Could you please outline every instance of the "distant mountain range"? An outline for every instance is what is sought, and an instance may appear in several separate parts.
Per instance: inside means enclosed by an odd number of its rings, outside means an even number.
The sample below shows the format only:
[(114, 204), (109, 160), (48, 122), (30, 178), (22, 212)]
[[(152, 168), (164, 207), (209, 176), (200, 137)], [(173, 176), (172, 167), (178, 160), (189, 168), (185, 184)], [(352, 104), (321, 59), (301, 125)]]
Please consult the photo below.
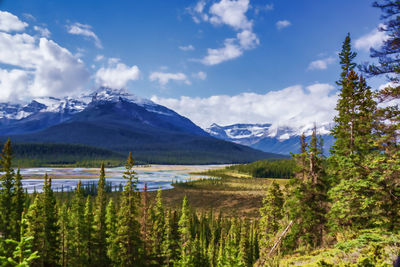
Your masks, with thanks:
[[(263, 151), (283, 154), (298, 153), (300, 149), (300, 136), (304, 131), (307, 141), (311, 140), (312, 127), (304, 127), (300, 129), (285, 127), (274, 127), (270, 124), (237, 124), (225, 126), (221, 126), (216, 124), (213, 124), (205, 130), (212, 136), (224, 140), (230, 141), (235, 143), (249, 146)], [(329, 155), (329, 150), (334, 141), (332, 136), (330, 134), (331, 124), (317, 126), (317, 130), (324, 140), (324, 154)]]
[(120, 153), (131, 151), (143, 162), (154, 163), (182, 163), (190, 164), (249, 162), (261, 159), (282, 157), (282, 155), (264, 152), (239, 144), (213, 137), (188, 119), (165, 107), (146, 99), (139, 98), (122, 90), (118, 90), (107, 88), (101, 88), (95, 92), (76, 98), (38, 98), (27, 104), (0, 103), (0, 140), (3, 141), (8, 138), (17, 143), (48, 143), (81, 144), (107, 149)]

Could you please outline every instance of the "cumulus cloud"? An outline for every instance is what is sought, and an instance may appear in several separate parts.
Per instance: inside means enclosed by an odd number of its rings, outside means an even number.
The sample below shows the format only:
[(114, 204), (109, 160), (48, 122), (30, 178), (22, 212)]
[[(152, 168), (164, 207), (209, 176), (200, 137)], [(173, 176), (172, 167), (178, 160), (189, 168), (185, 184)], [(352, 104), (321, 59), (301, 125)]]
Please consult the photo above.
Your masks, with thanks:
[(103, 60), (104, 59), (104, 55), (97, 55), (94, 60), (97, 62)]
[(199, 23), (202, 21), (208, 22), (216, 26), (225, 25), (230, 27), (236, 31), (237, 33), (235, 38), (226, 38), (223, 42), (223, 46), (218, 48), (208, 48), (206, 56), (198, 61), (206, 65), (215, 65), (239, 57), (247, 50), (253, 49), (259, 45), (259, 40), (257, 36), (253, 31), (253, 21), (248, 19), (246, 12), (251, 8), (249, 0), (221, 0), (212, 4), (209, 8), (207, 13), (206, 7), (206, 3), (204, 0), (200, 0), (193, 8), (189, 10), (195, 22)]
[(96, 34), (92, 31), (92, 27), (90, 25), (78, 23), (74, 23), (74, 24), (67, 26), (68, 32), (68, 33), (76, 35), (80, 35), (88, 38), (93, 40), (97, 48), (102, 48), (102, 45), (100, 40)]
[(103, 67), (98, 70), (95, 75), (95, 80), (98, 85), (112, 88), (116, 89), (120, 89), (125, 87), (129, 81), (133, 81), (139, 79), (140, 73), (139, 67), (135, 65), (131, 67), (119, 62), (120, 61), (113, 58), (110, 59), (107, 67)]
[(337, 98), (332, 85), (318, 83), (307, 87), (298, 85), (275, 91), (271, 91), (265, 94), (247, 93), (232, 96), (224, 95), (217, 95), (204, 98), (183, 96), (178, 99), (172, 98), (161, 98), (154, 95), (150, 100), (168, 107), (189, 118), (201, 127), (205, 128), (209, 127), (212, 123), (217, 123), (221, 125), (226, 125), (238, 123), (272, 123), (275, 127), (279, 126), (300, 127), (310, 128), (315, 123), (320, 125), (331, 123), (335, 114), (335, 109)]
[(10, 33), (0, 32), (0, 63), (8, 65), (7, 69), (0, 69), (0, 101), (17, 100), (21, 100), (32, 97), (51, 96), (64, 96), (73, 94), (82, 91), (89, 77), (89, 74), (83, 62), (66, 49), (62, 47), (53, 41), (46, 38), (40, 38), (24, 33)]
[(200, 71), (197, 73), (192, 74), (193, 77), (201, 80), (205, 80), (207, 78), (207, 74), (205, 72), (201, 71)]
[(384, 31), (380, 31), (379, 28), (385, 27), (382, 23), (378, 28), (373, 30), (369, 33), (365, 35), (362, 36), (356, 40), (355, 41), (355, 48), (359, 49), (360, 50), (367, 50), (367, 51), (371, 48), (376, 48), (380, 47), (385, 40), (387, 40), (388, 37)]
[(233, 59), (238, 57), (242, 55), (243, 51), (240, 46), (236, 43), (236, 39), (230, 38), (231, 39), (226, 39), (224, 42), (224, 47), (223, 47), (216, 49), (209, 48), (207, 51), (208, 53), (201, 61), (203, 64), (208, 65), (215, 65), (225, 61)]
[(280, 30), (288, 27), (291, 26), (291, 22), (287, 20), (281, 20), (277, 22), (276, 21), (276, 26), (278, 30)]
[(34, 28), (35, 32), (36, 31), (43, 37), (49, 38), (51, 34), (50, 32), (47, 28), (38, 26), (35, 25)]
[(327, 69), (328, 65), (329, 65), (335, 62), (335, 59), (333, 57), (329, 57), (327, 58), (321, 59), (313, 61), (309, 64), (308, 69), (309, 70), (323, 70)]
[(250, 7), (249, 0), (222, 0), (219, 2), (215, 3), (211, 6), (209, 11), (210, 15), (209, 21), (215, 25), (221, 25), (225, 24), (230, 26), (237, 30), (247, 30), (252, 28), (252, 21), (248, 20), (246, 13)]
[(28, 25), (27, 23), (23, 22), (16, 16), (6, 11), (0, 11), (0, 31), (10, 32), (15, 31), (23, 31)]
[(156, 72), (152, 72), (149, 76), (150, 81), (157, 81), (161, 87), (165, 87), (170, 81), (179, 81), (184, 83), (188, 85), (192, 84), (191, 83), (188, 79), (186, 75), (180, 72), (178, 73), (174, 73)]
[(185, 46), (179, 46), (179, 49), (183, 51), (191, 51), (195, 50), (194, 46), (192, 45), (189, 45)]

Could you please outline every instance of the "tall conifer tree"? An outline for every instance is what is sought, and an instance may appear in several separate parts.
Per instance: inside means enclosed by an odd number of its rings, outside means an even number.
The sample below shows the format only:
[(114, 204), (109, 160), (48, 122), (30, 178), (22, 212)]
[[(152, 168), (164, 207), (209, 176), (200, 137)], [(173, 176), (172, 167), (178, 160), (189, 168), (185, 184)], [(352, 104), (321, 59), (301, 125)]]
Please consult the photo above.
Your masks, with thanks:
[(140, 266), (142, 258), (140, 254), (141, 250), (140, 225), (137, 219), (138, 215), (140, 201), (137, 189), (137, 184), (138, 180), (136, 173), (133, 169), (134, 161), (132, 157), (132, 153), (129, 153), (128, 159), (125, 167), (125, 171), (123, 177), (127, 180), (122, 196), (118, 219), (117, 239), (119, 243), (119, 259), (124, 266)]

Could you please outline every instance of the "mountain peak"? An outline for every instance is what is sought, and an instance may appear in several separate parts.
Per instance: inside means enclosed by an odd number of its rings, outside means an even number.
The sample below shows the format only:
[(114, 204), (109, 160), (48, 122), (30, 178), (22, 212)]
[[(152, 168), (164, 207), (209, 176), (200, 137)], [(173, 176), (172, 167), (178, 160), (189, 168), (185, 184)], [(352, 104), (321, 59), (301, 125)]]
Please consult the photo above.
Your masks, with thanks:
[(150, 101), (151, 100), (141, 98), (129, 92), (125, 89), (117, 89), (106, 87), (101, 87), (87, 96), (90, 97), (90, 101), (93, 102), (101, 101), (114, 102), (118, 102), (123, 101), (132, 102), (141, 106), (151, 106), (155, 105), (154, 102)]

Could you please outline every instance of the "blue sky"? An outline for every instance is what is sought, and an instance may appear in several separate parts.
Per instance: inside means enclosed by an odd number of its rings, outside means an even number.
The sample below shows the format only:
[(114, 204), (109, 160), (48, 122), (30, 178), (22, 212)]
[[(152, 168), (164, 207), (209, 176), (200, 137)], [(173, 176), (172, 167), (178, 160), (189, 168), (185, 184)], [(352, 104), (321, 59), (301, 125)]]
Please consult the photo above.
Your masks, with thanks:
[[(360, 0), (281, 0), (277, 1), (245, 0), (184, 1), (180, 0), (112, 1), (83, 1), (5, 0), (0, 3), (0, 10), (14, 15), (21, 24), (20, 28), (2, 24), (13, 22), (9, 15), (0, 16), (0, 26), (4, 38), (19, 42), (15, 36), (25, 34), (31, 36), (30, 47), (31, 60), (22, 59), (15, 63), (11, 57), (17, 53), (24, 54), (26, 47), (22, 45), (0, 58), (0, 91), (0, 101), (11, 101), (50, 95), (57, 96), (72, 95), (104, 85), (115, 87), (124, 87), (139, 96), (148, 98), (170, 107), (187, 116), (203, 127), (212, 122), (223, 124), (242, 122), (275, 122), (283, 124), (303, 117), (299, 125), (315, 122), (328, 123), (334, 114), (333, 110), (336, 97), (335, 82), (340, 75), (337, 54), (347, 33), (351, 33), (360, 62), (369, 60), (369, 46), (378, 46), (385, 36), (375, 30), (379, 24), (380, 11), (371, 7), (372, 1)], [(325, 98), (327, 107), (315, 106), (307, 97), (314, 101)], [(17, 94), (8, 88), (20, 87), (22, 91), (25, 84), (25, 94)], [(52, 62), (44, 60), (49, 49), (55, 53), (50, 57)], [(381, 84), (382, 80), (369, 82), (375, 87)], [(235, 107), (240, 102), (245, 103), (242, 109)], [(303, 102), (300, 106), (293, 107), (296, 101)], [(34, 59), (37, 53), (41, 54), (40, 59)], [(279, 113), (289, 113), (285, 118)], [(63, 59), (57, 58), (59, 54), (64, 55)], [(286, 103), (285, 98), (293, 101)]]

